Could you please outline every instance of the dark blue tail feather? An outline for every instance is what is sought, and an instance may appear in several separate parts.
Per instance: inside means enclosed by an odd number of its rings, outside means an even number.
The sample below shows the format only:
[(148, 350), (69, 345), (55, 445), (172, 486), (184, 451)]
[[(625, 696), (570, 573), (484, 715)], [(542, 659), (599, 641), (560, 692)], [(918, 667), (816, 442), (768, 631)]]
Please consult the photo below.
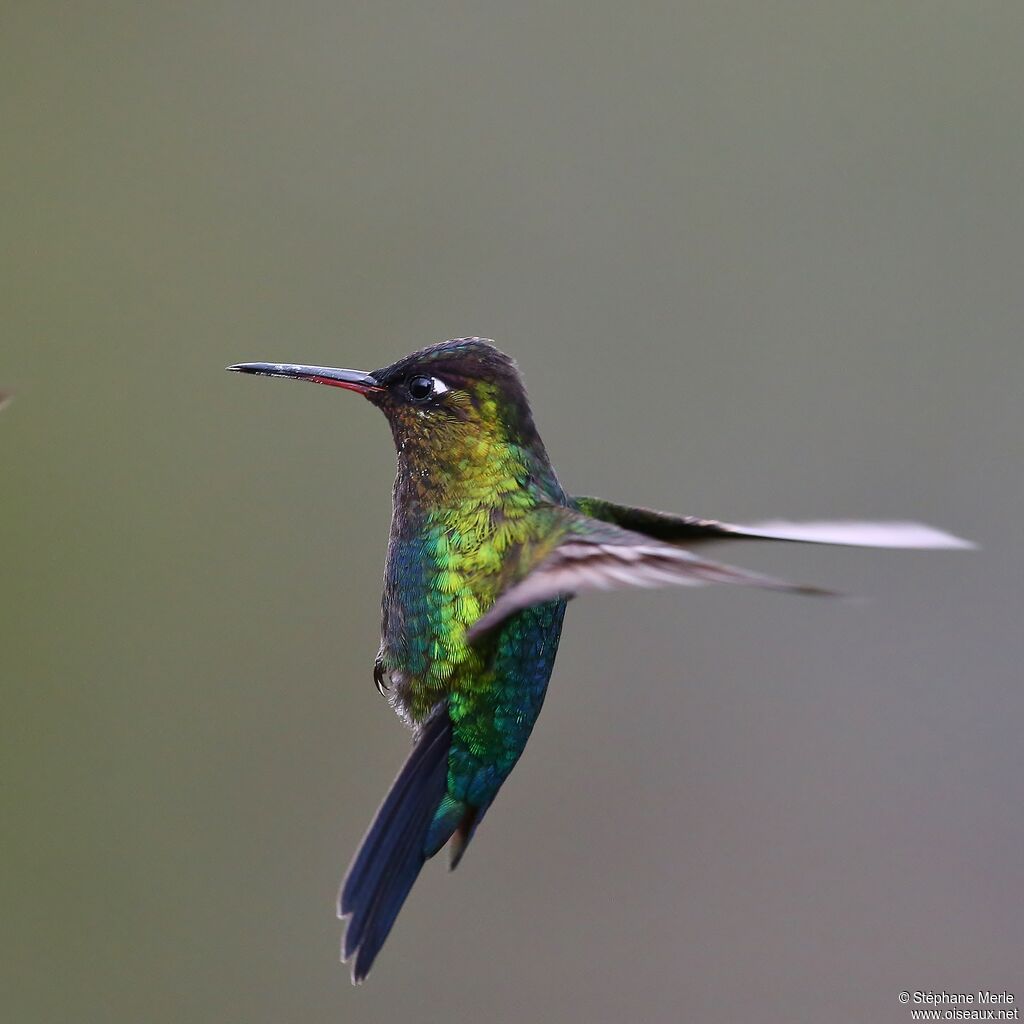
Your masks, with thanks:
[(338, 906), (339, 915), (349, 918), (343, 946), (343, 961), (355, 956), (352, 972), (353, 982), (360, 982), (369, 971), (426, 859), (426, 838), (435, 814), (446, 792), (448, 757), (451, 741), (451, 726), (446, 710), (442, 710), (421, 727), (415, 747), (397, 777), (364, 838), (342, 885)]

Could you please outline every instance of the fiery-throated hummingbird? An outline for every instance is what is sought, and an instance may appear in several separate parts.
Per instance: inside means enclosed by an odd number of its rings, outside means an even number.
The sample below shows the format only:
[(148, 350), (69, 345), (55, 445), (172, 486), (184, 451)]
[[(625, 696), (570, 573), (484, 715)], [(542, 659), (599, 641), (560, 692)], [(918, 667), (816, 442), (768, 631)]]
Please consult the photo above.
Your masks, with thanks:
[(390, 424), (398, 454), (391, 528), (384, 579), (381, 639), (372, 674), (378, 688), (413, 731), (414, 746), (364, 838), (341, 887), (337, 912), (348, 919), (342, 950), (357, 983), (367, 975), (425, 861), (449, 844), (452, 868), (457, 865), (475, 831), (522, 752), (542, 706), (559, 641), (567, 599), (589, 590), (727, 583), (803, 593), (828, 593), (712, 561), (688, 549), (713, 541), (759, 539), (890, 548), (965, 548), (973, 545), (937, 529), (911, 522), (771, 522), (742, 526), (567, 495), (560, 484), (533, 421), (524, 385), (514, 362), (486, 339), (462, 337), (428, 347), (372, 372), (293, 364), (241, 363), (227, 369), (246, 373), (295, 378), (355, 391), (383, 411)]

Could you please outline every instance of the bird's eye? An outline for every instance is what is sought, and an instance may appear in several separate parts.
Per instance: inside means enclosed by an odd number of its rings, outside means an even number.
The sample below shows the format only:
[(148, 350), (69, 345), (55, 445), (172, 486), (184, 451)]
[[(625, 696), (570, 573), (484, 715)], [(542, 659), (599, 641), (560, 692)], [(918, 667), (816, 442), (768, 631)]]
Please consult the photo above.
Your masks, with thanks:
[(424, 376), (412, 376), (406, 384), (410, 396), (414, 402), (423, 402), (434, 396), (442, 394), (449, 389), (439, 378)]
[(410, 396), (415, 401), (423, 401), (430, 397), (433, 392), (433, 382), (432, 378), (424, 376), (415, 376), (410, 379), (407, 385)]

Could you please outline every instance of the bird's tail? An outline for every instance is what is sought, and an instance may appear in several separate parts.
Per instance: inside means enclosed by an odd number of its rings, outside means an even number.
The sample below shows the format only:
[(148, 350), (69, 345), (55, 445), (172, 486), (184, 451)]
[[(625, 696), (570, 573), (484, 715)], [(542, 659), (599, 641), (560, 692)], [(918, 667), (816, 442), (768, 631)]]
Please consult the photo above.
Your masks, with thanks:
[(355, 958), (352, 968), (352, 980), (358, 984), (368, 973), (425, 861), (442, 847), (460, 825), (446, 797), (448, 758), (451, 742), (451, 726), (446, 710), (442, 709), (422, 726), (416, 744), (369, 828), (343, 882), (338, 905), (339, 916), (348, 918), (341, 959)]

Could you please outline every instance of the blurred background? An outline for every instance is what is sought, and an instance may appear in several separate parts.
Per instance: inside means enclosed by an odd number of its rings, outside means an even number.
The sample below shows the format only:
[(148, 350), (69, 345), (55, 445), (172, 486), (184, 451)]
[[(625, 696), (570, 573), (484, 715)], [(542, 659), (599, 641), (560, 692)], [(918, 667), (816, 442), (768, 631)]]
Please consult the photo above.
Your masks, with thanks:
[[(2, 968), (4, 1015), (17, 1022), (697, 1021), (907, 1020), (899, 990), (1005, 988), (1024, 998), (1022, 758), (1024, 344), (1024, 7), (1016, 4), (600, 3), (8, 3), (0, 11), (4, 323), (0, 345), (0, 388), (16, 395), (0, 416), (3, 467)], [(981, 542), (978, 554), (874, 552), (752, 545), (718, 550), (740, 564), (864, 596), (860, 605), (727, 590), (605, 595), (572, 605), (545, 715), (458, 873), (429, 864), (366, 986), (351, 988), (333, 901), (343, 870), (408, 748), (408, 736), (371, 683), (394, 459), (384, 418), (351, 394), (223, 373), (226, 363), (266, 358), (374, 368), (426, 343), (469, 333), (492, 337), (519, 360), (550, 452), (568, 489), (709, 517), (917, 517)]]

